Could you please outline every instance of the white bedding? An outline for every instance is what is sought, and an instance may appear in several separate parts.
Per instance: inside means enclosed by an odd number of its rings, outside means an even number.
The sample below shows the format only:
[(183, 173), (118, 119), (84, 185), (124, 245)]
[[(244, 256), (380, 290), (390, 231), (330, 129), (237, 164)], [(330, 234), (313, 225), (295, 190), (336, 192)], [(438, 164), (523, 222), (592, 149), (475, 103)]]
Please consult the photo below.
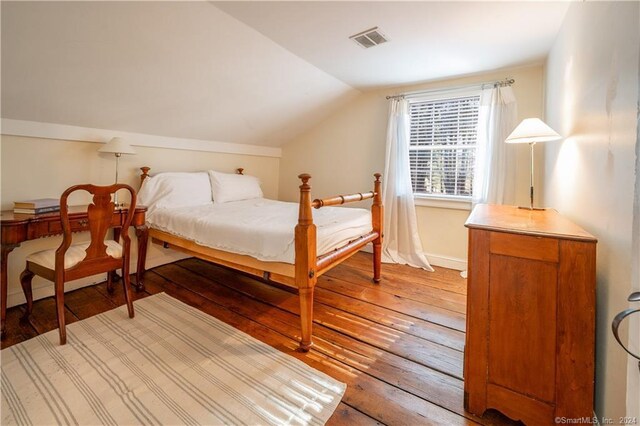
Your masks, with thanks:
[[(295, 259), (294, 229), (298, 220), (298, 204), (260, 198), (248, 200), (178, 208), (158, 208), (146, 217), (151, 227), (191, 240), (208, 247), (251, 256), (262, 261), (275, 261), (293, 264)], [(317, 255), (323, 254), (343, 245), (349, 241), (372, 230), (370, 212), (364, 209), (352, 208), (325, 207), (318, 210), (313, 209), (313, 217), (317, 230)]]

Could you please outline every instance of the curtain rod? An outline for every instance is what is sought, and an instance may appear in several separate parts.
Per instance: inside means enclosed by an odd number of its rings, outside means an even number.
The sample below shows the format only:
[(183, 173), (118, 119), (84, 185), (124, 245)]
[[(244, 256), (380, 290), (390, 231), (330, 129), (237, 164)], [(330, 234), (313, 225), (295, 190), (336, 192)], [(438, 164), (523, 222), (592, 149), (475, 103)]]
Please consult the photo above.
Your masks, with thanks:
[(471, 88), (479, 88), (483, 89), (488, 86), (499, 87), (509, 86), (515, 83), (515, 79), (511, 78), (506, 78), (502, 80), (481, 83), (477, 83), (465, 85), (450, 87), (446, 87), (414, 91), (403, 93), (396, 95), (392, 95), (386, 96), (386, 100), (393, 99), (401, 99), (407, 96), (413, 96), (425, 94), (434, 93), (445, 91), (456, 90)]

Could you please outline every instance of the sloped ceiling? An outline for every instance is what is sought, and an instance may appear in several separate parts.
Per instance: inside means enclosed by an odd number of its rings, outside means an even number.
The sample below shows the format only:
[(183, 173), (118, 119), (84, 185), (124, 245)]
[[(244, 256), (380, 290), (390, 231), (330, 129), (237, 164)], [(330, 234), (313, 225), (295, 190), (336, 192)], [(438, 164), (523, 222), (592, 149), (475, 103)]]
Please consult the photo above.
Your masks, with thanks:
[[(316, 124), (359, 93), (359, 89), (404, 84), (462, 75), (538, 61), (545, 57), (560, 26), (567, 4), (559, 2), (508, 3), (504, 2), (248, 2), (1, 2), (2, 117), (6, 118), (185, 138), (258, 145), (279, 146)], [(392, 41), (367, 51), (347, 39), (350, 34), (378, 25)]]
[(7, 118), (204, 140), (278, 146), (323, 117), (337, 104), (358, 93), (353, 88), (314, 66), (207, 2), (8, 2), (2, 1), (2, 117)]
[[(403, 85), (470, 74), (544, 61), (560, 28), (570, 3), (559, 1), (447, 1), (315, 2), (296, 1), (264, 2), (214, 2), (218, 7), (254, 28), (302, 58), (356, 88), (367, 89), (384, 86)], [(364, 49), (356, 44), (348, 37), (376, 26), (391, 40), (371, 49)]]

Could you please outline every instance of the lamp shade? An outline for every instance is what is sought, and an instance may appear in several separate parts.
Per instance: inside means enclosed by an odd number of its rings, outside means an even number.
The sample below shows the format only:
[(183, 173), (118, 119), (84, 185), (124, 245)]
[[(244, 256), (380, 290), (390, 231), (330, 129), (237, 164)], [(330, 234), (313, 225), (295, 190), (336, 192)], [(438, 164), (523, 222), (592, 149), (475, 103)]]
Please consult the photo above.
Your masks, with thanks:
[(123, 139), (119, 137), (114, 137), (107, 143), (98, 150), (98, 152), (106, 153), (123, 154), (136, 154), (135, 150)]
[(541, 120), (537, 118), (527, 118), (522, 121), (505, 140), (506, 143), (529, 143), (548, 142), (558, 140), (562, 138), (561, 136)]

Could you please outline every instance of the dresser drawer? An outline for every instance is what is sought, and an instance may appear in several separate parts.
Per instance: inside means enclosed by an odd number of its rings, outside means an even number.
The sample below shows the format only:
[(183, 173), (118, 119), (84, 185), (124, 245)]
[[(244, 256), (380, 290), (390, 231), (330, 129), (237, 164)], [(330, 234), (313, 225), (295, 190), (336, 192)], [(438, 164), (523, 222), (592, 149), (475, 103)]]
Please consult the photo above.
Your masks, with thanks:
[(492, 232), (490, 236), (490, 250), (491, 254), (495, 254), (520, 258), (557, 263), (559, 259), (559, 243), (557, 239), (545, 237), (530, 236), (498, 232)]
[[(86, 217), (84, 218), (74, 219), (70, 219), (70, 223), (71, 231), (74, 232), (89, 231), (89, 221)], [(53, 221), (49, 222), (49, 226), (48, 230), (50, 234), (59, 234), (63, 233), (61, 221)], [(115, 227), (121, 226), (122, 216), (121, 214), (113, 214), (110, 226)]]
[[(88, 219), (84, 218), (85, 219), (74, 219), (70, 220), (70, 225), (72, 232), (76, 232), (89, 230), (89, 223)], [(49, 233), (56, 234), (63, 233), (62, 225), (62, 221), (53, 221), (49, 223)]]

